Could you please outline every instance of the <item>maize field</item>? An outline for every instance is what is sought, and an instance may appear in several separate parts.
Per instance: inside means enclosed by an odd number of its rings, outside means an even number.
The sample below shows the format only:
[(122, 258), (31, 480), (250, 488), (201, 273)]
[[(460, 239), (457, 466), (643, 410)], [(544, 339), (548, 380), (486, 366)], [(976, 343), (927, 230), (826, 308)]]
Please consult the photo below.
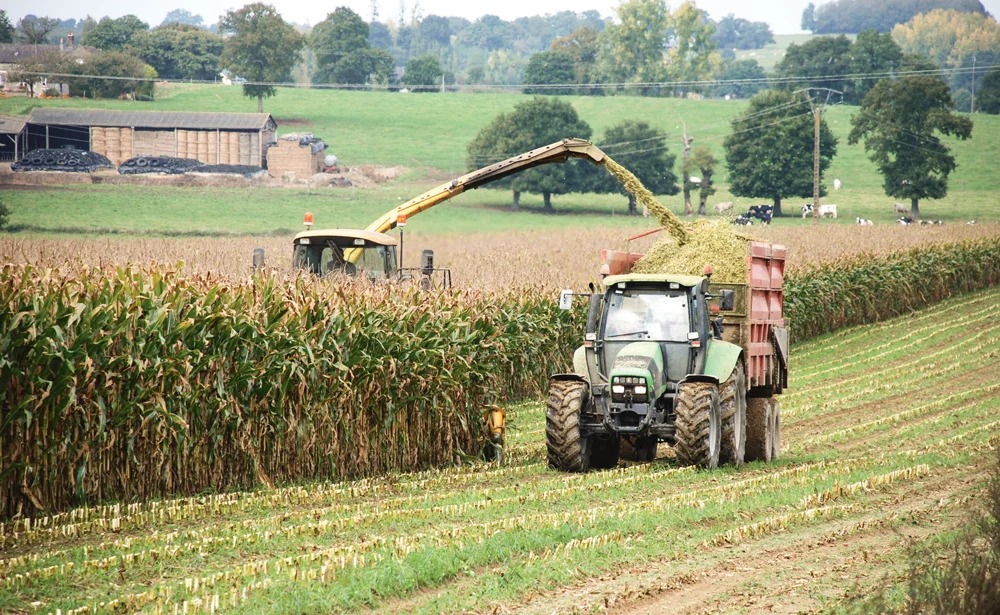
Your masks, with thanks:
[[(1000, 444), (1000, 321), (996, 319), (1000, 288), (964, 294), (894, 319), (835, 332), (795, 345), (789, 391), (781, 398), (784, 448), (780, 462), (706, 471), (678, 466), (664, 444), (656, 460), (573, 476), (546, 468), (543, 403), (532, 401), (508, 406), (507, 440), (501, 462), (470, 462), (424, 470), (409, 463), (445, 444), (435, 424), (475, 419), (465, 408), (499, 396), (534, 396), (552, 364), (560, 360), (546, 343), (504, 348), (498, 330), (547, 332), (558, 315), (539, 299), (464, 294), (434, 299), (444, 305), (434, 311), (417, 296), (372, 289), (354, 304), (332, 288), (318, 291), (271, 277), (239, 285), (153, 272), (87, 270), (73, 277), (8, 265), (3, 271), (3, 305), (18, 305), (16, 331), (34, 336), (34, 364), (81, 365), (75, 385), (52, 378), (25, 391), (32, 402), (3, 418), (37, 434), (35, 449), (4, 432), (4, 461), (13, 444), (19, 461), (3, 470), (6, 503), (23, 502), (21, 476), (39, 500), (54, 493), (35, 475), (71, 488), (121, 490), (120, 504), (94, 502), (62, 512), (7, 518), (0, 526), (0, 612), (53, 614), (144, 613), (656, 613), (810, 611), (884, 582), (905, 567), (903, 535), (924, 542), (964, 522)], [(238, 469), (228, 486), (255, 482), (258, 471), (283, 486), (206, 492), (193, 486), (181, 495), (149, 499), (171, 486), (207, 480), (229, 460)], [(368, 463), (383, 476), (344, 479), (317, 461), (330, 450), (338, 463)], [(391, 322), (402, 335), (367, 339), (361, 325)], [(471, 385), (459, 381), (472, 356), (485, 367)], [(382, 343), (417, 360), (388, 366)], [(468, 446), (476, 430), (470, 423), (446, 453)], [(26, 381), (11, 374), (21, 363), (4, 363), (4, 386)], [(86, 338), (55, 353), (54, 328), (69, 340)], [(346, 421), (343, 443), (325, 422)], [(313, 357), (287, 366), (289, 353), (310, 353)], [(305, 469), (310, 482), (287, 481), (290, 473)], [(141, 468), (124, 461), (125, 454), (151, 460)], [(190, 443), (179, 436), (180, 420), (191, 428)], [(409, 327), (408, 316), (426, 323), (428, 332)], [(84, 343), (100, 345), (102, 353), (83, 354)], [(247, 371), (251, 362), (269, 366), (259, 375)], [(344, 374), (355, 376), (355, 387), (342, 389)], [(346, 335), (365, 341), (349, 351)], [(204, 364), (207, 377), (186, 369)]]

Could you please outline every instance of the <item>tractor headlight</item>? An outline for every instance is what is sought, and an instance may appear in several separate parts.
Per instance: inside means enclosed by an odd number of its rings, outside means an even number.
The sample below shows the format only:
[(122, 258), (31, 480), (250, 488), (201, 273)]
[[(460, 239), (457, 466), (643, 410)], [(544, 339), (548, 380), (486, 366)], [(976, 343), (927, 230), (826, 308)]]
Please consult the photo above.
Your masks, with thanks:
[(620, 385), (616, 384), (612, 386), (612, 393), (617, 394), (624, 394), (625, 390), (625, 389), (624, 385)]
[(634, 387), (633, 391), (636, 395), (640, 395), (645, 396), (647, 393), (647, 387), (644, 385), (639, 385)]

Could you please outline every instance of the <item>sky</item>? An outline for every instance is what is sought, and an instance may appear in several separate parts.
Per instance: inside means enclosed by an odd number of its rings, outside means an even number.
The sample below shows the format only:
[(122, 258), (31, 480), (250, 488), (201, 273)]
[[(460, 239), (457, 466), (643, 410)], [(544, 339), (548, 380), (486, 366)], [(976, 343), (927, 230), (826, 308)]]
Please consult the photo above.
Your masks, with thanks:
[[(231, 8), (237, 8), (250, 1), (216, 0), (169, 0), (136, 4), (133, 0), (9, 0), (4, 0), (5, 8), (13, 23), (28, 13), (64, 18), (81, 18), (88, 13), (98, 19), (104, 16), (118, 17), (132, 12), (152, 26), (159, 25), (168, 11), (179, 7), (202, 16), (207, 24), (214, 23), (222, 13)], [(419, 1), (420, 12), (424, 15), (462, 16), (472, 20), (486, 13), (496, 14), (505, 19), (569, 10), (576, 11), (596, 10), (606, 17), (611, 16), (619, 0), (506, 0), (501, 3), (478, 3), (465, 0), (377, 0), (380, 20), (399, 17), (401, 1), (405, 3), (408, 18), (414, 2)], [(766, 21), (775, 34), (790, 34), (800, 32), (801, 13), (810, 0), (775, 0), (764, 2), (748, 2), (744, 0), (698, 0), (696, 5), (706, 10), (716, 20), (730, 13), (752, 21)], [(372, 0), (337, 0), (329, 4), (321, 4), (311, 0), (269, 0), (289, 22), (316, 24), (337, 6), (347, 5), (368, 20), (372, 13)], [(983, 0), (984, 6), (994, 15), (1000, 16), (1000, 0)], [(669, 5), (679, 5), (681, 0), (668, 0)]]

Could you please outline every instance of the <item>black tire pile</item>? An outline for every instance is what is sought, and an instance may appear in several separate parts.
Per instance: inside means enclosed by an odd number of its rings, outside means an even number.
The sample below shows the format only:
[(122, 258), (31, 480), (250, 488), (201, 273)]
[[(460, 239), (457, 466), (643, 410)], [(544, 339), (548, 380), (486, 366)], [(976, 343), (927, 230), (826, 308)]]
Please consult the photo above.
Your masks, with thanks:
[(234, 174), (249, 178), (253, 178), (258, 177), (266, 173), (265, 169), (259, 166), (245, 165), (216, 164), (214, 165), (203, 165), (189, 171), (199, 173), (224, 174)]
[(22, 157), (20, 161), (11, 164), (11, 171), (51, 171), (84, 172), (90, 173), (105, 168), (111, 169), (115, 168), (109, 159), (102, 155), (93, 152), (67, 149), (40, 149), (30, 151)]
[(118, 172), (123, 175), (153, 173), (182, 174), (193, 169), (203, 167), (205, 163), (192, 159), (162, 156), (138, 156), (127, 160), (118, 168)]

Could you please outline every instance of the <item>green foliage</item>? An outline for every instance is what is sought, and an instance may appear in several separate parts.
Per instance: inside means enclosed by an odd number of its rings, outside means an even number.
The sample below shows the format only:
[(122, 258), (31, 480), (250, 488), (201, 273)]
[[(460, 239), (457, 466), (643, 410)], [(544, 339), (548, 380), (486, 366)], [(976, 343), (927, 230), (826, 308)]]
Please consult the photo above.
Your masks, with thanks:
[(722, 58), (715, 52), (716, 46), (713, 40), (715, 26), (707, 17), (704, 11), (697, 9), (694, 3), (689, 0), (681, 5), (671, 16), (670, 22), (672, 37), (676, 44), (668, 48), (666, 54), (667, 64), (666, 68), (669, 78), (678, 81), (700, 81), (708, 79), (720, 66)]
[(915, 16), (912, 20), (893, 29), (892, 36), (905, 52), (926, 55), (939, 67), (967, 70), (954, 72), (949, 79), (952, 89), (972, 89), (972, 70), (974, 62), (981, 69), (975, 74), (979, 79), (988, 68), (1000, 62), (1000, 24), (991, 16), (973, 12), (962, 12), (955, 10), (935, 10), (928, 13)]
[(752, 22), (742, 18), (738, 18), (733, 14), (729, 14), (714, 25), (715, 29), (712, 39), (719, 49), (733, 49), (746, 50), (759, 49), (768, 44), (775, 42), (773, 33), (766, 22)]
[(83, 39), (82, 43), (86, 45), (109, 51), (124, 51), (136, 35), (149, 30), (149, 26), (134, 15), (126, 15), (116, 19), (105, 17), (92, 29), (88, 31)]
[(434, 43), (441, 46), (446, 46), (450, 44), (452, 35), (451, 26), (447, 18), (435, 15), (429, 15), (419, 23), (418, 30), (420, 37), (425, 41)]
[(349, 8), (341, 6), (337, 8), (313, 28), (309, 42), (316, 56), (317, 72), (313, 78), (320, 83), (364, 83), (367, 78), (367, 71), (361, 71), (361, 78), (344, 81), (338, 78), (347, 75), (355, 75), (358, 67), (365, 64), (362, 58), (356, 58), (349, 63), (354, 70), (349, 69), (345, 66), (338, 69), (338, 64), (350, 54), (369, 49), (369, 26), (359, 15)]
[(665, 44), (670, 24), (670, 17), (666, 3), (661, 0), (624, 0), (615, 10), (619, 23), (610, 24), (600, 35), (600, 47), (597, 62), (603, 80), (619, 83), (630, 82), (654, 82), (663, 81), (666, 75), (663, 61)]
[(810, 2), (803, 11), (800, 25), (803, 31), (815, 32), (816, 28), (815, 10), (816, 8), (814, 3)]
[(218, 75), (219, 59), (224, 47), (224, 39), (220, 35), (212, 33), (194, 25), (172, 22), (154, 29), (149, 32), (138, 32), (132, 40), (130, 50), (143, 61), (153, 67), (160, 77), (167, 79), (181, 79), (212, 80)]
[(930, 12), (935, 9), (953, 9), (959, 11), (986, 14), (986, 10), (980, 0), (835, 0), (815, 8), (813, 27), (806, 28), (805, 13), (803, 17), (803, 28), (818, 34), (858, 33), (868, 29), (874, 29), (880, 32), (890, 32), (895, 25), (908, 22), (916, 15)]
[[(573, 56), (566, 52), (549, 50), (537, 53), (530, 58), (525, 74), (523, 85), (528, 86), (539, 84), (572, 84), (576, 82), (577, 76), (577, 68)], [(529, 93), (548, 95), (574, 94), (573, 88), (542, 87), (525, 87), (524, 92)]]
[(707, 147), (700, 145), (693, 149), (689, 160), (691, 165), (699, 170), (701, 175), (701, 181), (699, 187), (699, 202), (698, 215), (706, 215), (706, 206), (708, 197), (716, 193), (716, 189), (712, 178), (715, 172), (718, 162)]
[(937, 244), (889, 254), (861, 254), (842, 258), (787, 275), (784, 280), (785, 312), (790, 324), (792, 338), (797, 342), (844, 327), (877, 322), (900, 315), (952, 296), (1000, 284), (1000, 238), (993, 237), (959, 244)]
[(59, 20), (54, 18), (44, 17), (38, 17), (29, 14), (17, 22), (16, 31), (18, 41), (27, 44), (44, 44), (48, 42), (47, 38), (50, 32), (58, 26)]
[(864, 99), (860, 111), (853, 119), (849, 142), (854, 145), (863, 139), (870, 158), (884, 178), (883, 188), (888, 196), (911, 200), (911, 214), (919, 216), (919, 199), (941, 199), (947, 194), (948, 175), (956, 168), (955, 158), (935, 133), (966, 139), (971, 136), (972, 123), (969, 118), (955, 115), (952, 111), (953, 105), (948, 86), (942, 78), (934, 76), (914, 76), (893, 81), (881, 80)]
[(327, 284), (305, 277), (293, 280), (262, 274), (234, 285), (169, 269), (82, 269), (69, 274), (8, 265), (0, 269), (0, 329), (5, 339), (0, 437), (5, 460), (21, 460), (0, 473), (0, 518), (36, 508), (24, 486), (50, 511), (85, 502), (128, 501), (305, 479), (340, 479), (447, 464), (479, 443), (483, 405), (537, 396), (577, 335), (572, 313), (561, 311), (549, 295), (534, 291), (495, 295), (440, 294), (429, 302), (425, 293), (363, 284)]
[(0, 9), (0, 43), (13, 43), (14, 41), (15, 29), (10, 20), (6, 10)]
[(276, 92), (275, 86), (257, 85), (253, 83), (288, 81), (299, 52), (305, 45), (305, 39), (281, 18), (274, 6), (258, 2), (247, 5), (237, 10), (230, 10), (219, 19), (219, 33), (231, 35), (226, 40), (220, 63), (234, 75), (252, 82), (243, 85), (243, 95), (249, 98), (258, 98), (258, 112), (263, 112), (263, 98), (275, 96)]
[[(851, 55), (850, 72), (854, 74), (889, 73), (895, 70), (899, 70), (903, 62), (904, 55), (902, 50), (895, 42), (890, 34), (880, 34), (874, 30), (865, 30), (858, 34), (851, 46), (850, 55)], [(875, 82), (870, 79), (859, 79), (853, 83), (850, 92), (845, 93), (845, 103), (858, 104), (872, 88)]]
[[(853, 95), (853, 85), (836, 77), (851, 73), (851, 41), (845, 36), (841, 35), (834, 37), (816, 37), (801, 45), (790, 44), (782, 60), (776, 66), (777, 77), (796, 78), (795, 82), (787, 82), (786, 88), (793, 89), (804, 87), (824, 87), (844, 92), (845, 99)], [(830, 80), (823, 77), (834, 77)]]
[(191, 25), (199, 27), (203, 27), (204, 21), (201, 15), (193, 14), (185, 9), (179, 8), (168, 12), (160, 26), (165, 26), (169, 24), (182, 24)]
[(0, 230), (2, 230), (8, 225), (9, 221), (9, 216), (10, 212), (5, 202), (0, 197)]
[[(756, 60), (752, 59), (732, 61), (724, 62), (720, 71), (715, 74), (714, 79), (721, 81), (732, 81), (741, 83), (724, 83), (712, 87), (713, 95), (720, 97), (730, 95), (740, 98), (749, 98), (768, 87), (767, 76), (764, 70)], [(746, 80), (758, 80), (755, 82), (742, 82)]]
[(436, 91), (436, 87), (440, 86), (443, 74), (438, 57), (427, 55), (422, 57), (413, 59), (407, 62), (402, 81), (405, 85), (412, 87), (417, 91)]
[[(732, 133), (724, 139), (724, 143), (731, 193), (738, 196), (771, 199), (774, 204), (774, 216), (782, 215), (781, 200), (788, 197), (807, 197), (813, 194), (814, 119), (802, 94), (770, 90), (758, 94), (752, 98), (746, 111), (732, 121)], [(820, 180), (837, 152), (837, 142), (824, 117), (820, 127)], [(821, 182), (820, 192), (825, 194), (825, 187)]]
[[(576, 72), (576, 83), (585, 84), (593, 83), (596, 78), (597, 59), (599, 47), (599, 32), (597, 28), (592, 26), (587, 26), (576, 29), (572, 34), (552, 40), (550, 46), (551, 50), (570, 54), (573, 58)], [(602, 92), (598, 89), (588, 93), (595, 94)]]
[(995, 114), (1000, 114), (1000, 68), (993, 68), (983, 79), (980, 88), (977, 89), (977, 106), (978, 110), (984, 113)]
[(366, 83), (371, 79), (374, 84), (386, 84), (392, 76), (395, 64), (393, 57), (386, 51), (382, 49), (359, 49), (348, 54), (340, 59), (333, 68), (332, 77), (332, 82), (350, 84), (361, 84)]
[(368, 43), (371, 48), (376, 48), (388, 51), (392, 49), (393, 45), (393, 39), (390, 31), (387, 25), (381, 22), (374, 21), (369, 24), (369, 34)]
[[(675, 195), (679, 192), (678, 179), (673, 170), (675, 157), (666, 146), (667, 133), (643, 121), (625, 120), (606, 129), (598, 143), (599, 147), (634, 174), (654, 195)], [(636, 199), (614, 177), (603, 168), (586, 166), (581, 168), (588, 178), (588, 192), (603, 193), (619, 193), (628, 197), (629, 214), (637, 213)]]

